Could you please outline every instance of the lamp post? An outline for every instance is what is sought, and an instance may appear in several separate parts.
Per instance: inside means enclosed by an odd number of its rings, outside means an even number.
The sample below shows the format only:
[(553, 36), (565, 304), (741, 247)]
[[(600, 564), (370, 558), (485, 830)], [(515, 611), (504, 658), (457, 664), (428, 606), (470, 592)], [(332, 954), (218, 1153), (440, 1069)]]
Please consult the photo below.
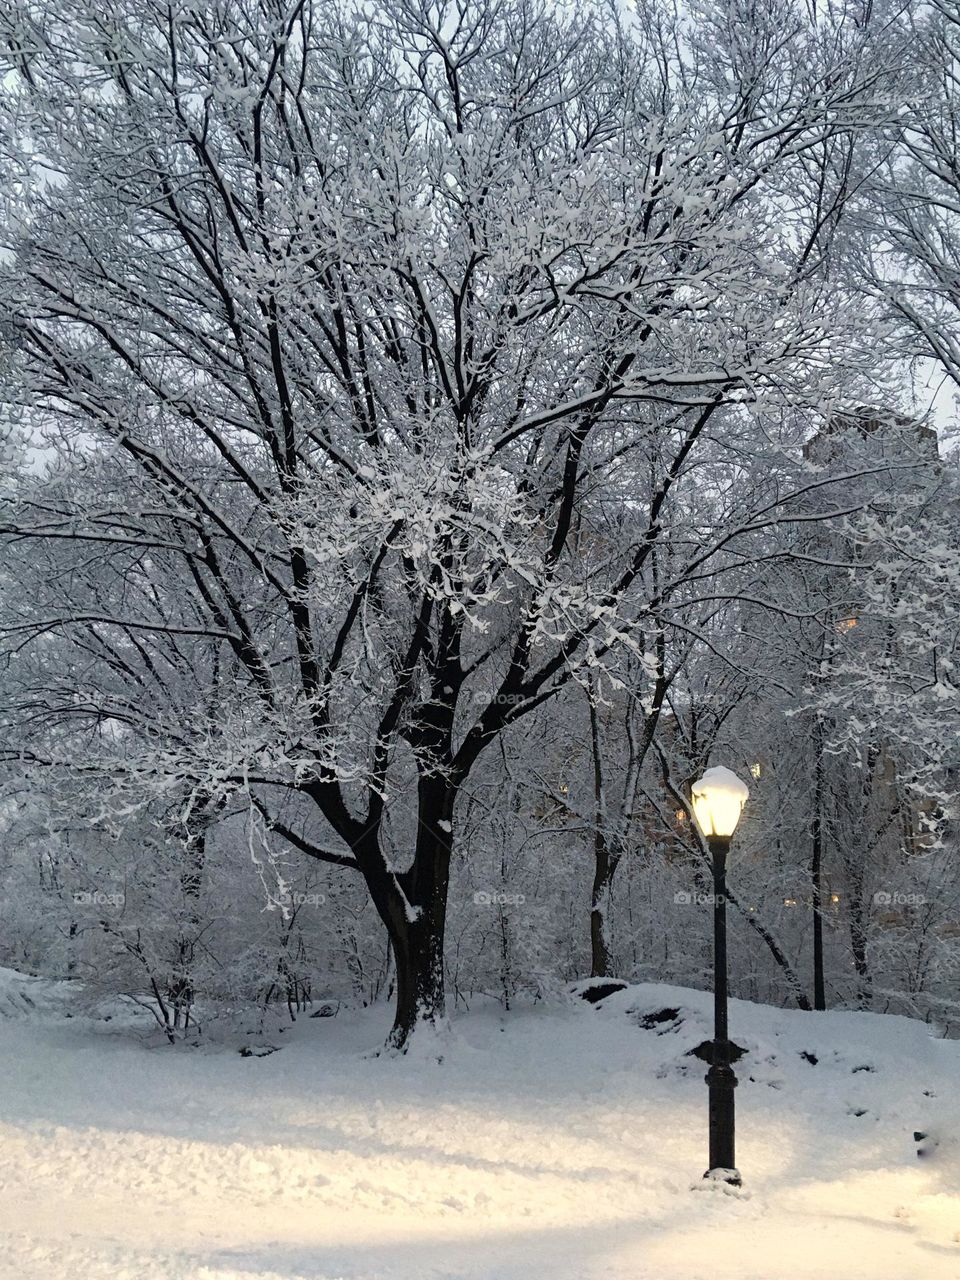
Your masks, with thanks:
[(736, 1186), (742, 1185), (735, 1158), (735, 1115), (734, 1090), (738, 1082), (731, 1063), (731, 1044), (728, 1037), (727, 1006), (726, 895), (726, 863), (732, 837), (749, 794), (747, 786), (729, 769), (718, 765), (708, 770), (692, 787), (692, 802), (696, 821), (707, 842), (712, 859), (714, 903), (714, 1034), (709, 1069), (705, 1077), (709, 1088), (709, 1167), (704, 1177)]

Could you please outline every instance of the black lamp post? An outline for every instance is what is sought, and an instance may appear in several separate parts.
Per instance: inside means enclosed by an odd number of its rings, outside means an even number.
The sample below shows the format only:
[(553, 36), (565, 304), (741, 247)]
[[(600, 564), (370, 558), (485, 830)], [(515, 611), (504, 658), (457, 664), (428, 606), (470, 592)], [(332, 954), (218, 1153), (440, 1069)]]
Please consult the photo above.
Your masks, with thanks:
[(709, 1088), (709, 1167), (704, 1177), (736, 1186), (741, 1185), (741, 1177), (736, 1167), (735, 1148), (735, 1106), (734, 1095), (737, 1079), (731, 1064), (732, 1046), (728, 1036), (727, 1000), (726, 893), (726, 864), (732, 836), (749, 793), (748, 788), (733, 772), (719, 765), (708, 770), (692, 789), (693, 808), (698, 824), (706, 839), (712, 858), (714, 913), (714, 1037), (706, 1080)]

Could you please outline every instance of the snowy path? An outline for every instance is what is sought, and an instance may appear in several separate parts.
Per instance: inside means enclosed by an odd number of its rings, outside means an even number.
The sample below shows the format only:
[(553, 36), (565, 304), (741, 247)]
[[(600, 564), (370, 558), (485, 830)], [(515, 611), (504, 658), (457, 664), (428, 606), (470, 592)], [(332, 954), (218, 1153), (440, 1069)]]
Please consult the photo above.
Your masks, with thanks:
[[(332, 1020), (304, 1020), (274, 1040), (283, 1050), (266, 1058), (241, 1058), (234, 1049), (149, 1049), (101, 1024), (41, 1012), (0, 1018), (0, 1233), (0, 1276), (34, 1280), (497, 1280), (684, 1280), (735, 1276), (743, 1280), (958, 1280), (960, 1268), (960, 1044), (931, 1041), (918, 1023), (866, 1015), (808, 1016), (735, 1003), (730, 1020), (737, 1040), (749, 1048), (738, 1091), (739, 1161), (750, 1195), (740, 1199), (691, 1188), (703, 1170), (706, 1096), (701, 1064), (683, 1055), (707, 1033), (708, 999), (695, 992), (644, 986), (613, 998), (602, 1010), (586, 1006), (516, 1015), (474, 1014), (457, 1020), (443, 1062), (361, 1058), (385, 1031), (385, 1011)], [(683, 1023), (642, 1030), (625, 1010), (669, 1005), (684, 1009)], [(941, 1149), (929, 1162), (916, 1160), (911, 1131), (927, 1125), (942, 1133)]]

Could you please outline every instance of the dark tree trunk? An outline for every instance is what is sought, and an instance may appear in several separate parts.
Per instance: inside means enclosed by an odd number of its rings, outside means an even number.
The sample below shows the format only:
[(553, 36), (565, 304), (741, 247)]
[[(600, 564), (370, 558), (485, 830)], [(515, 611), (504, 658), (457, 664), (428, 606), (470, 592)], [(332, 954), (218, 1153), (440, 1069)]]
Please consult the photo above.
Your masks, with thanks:
[(591, 977), (605, 978), (616, 976), (610, 929), (610, 911), (614, 878), (624, 851), (634, 805), (639, 774), (653, 741), (670, 682), (665, 670), (665, 640), (661, 629), (656, 636), (657, 673), (650, 705), (646, 711), (638, 735), (630, 710), (627, 715), (625, 733), (629, 747), (629, 757), (621, 795), (619, 820), (611, 832), (603, 772), (600, 725), (597, 709), (599, 700), (595, 681), (590, 684), (589, 711), (594, 781), (594, 874), (591, 897), (590, 927), (591, 943)]
[(858, 990), (857, 995), (859, 1007), (865, 1008), (869, 1007), (871, 978), (867, 956), (869, 917), (868, 905), (864, 899), (864, 863), (866, 855), (848, 860), (848, 894), (849, 898), (848, 923), (852, 959), (858, 980)]
[(853, 905), (850, 914), (850, 926), (851, 948), (855, 970), (859, 981), (859, 1004), (865, 1008), (869, 1003), (871, 979), (867, 958), (867, 946), (868, 934), (865, 909), (862, 901)]
[(826, 1010), (824, 966), (822, 900), (823, 810), (824, 794), (823, 728), (818, 716), (815, 731), (815, 777), (813, 811), (811, 830), (811, 869), (813, 912), (813, 952), (814, 1010), (821, 1011)]
[(191, 973), (193, 965), (195, 944), (200, 925), (199, 904), (205, 856), (206, 828), (202, 825), (196, 830), (189, 830), (184, 844), (184, 865), (180, 878), (180, 885), (186, 907), (185, 917), (181, 924), (176, 945), (177, 952), (174, 972), (169, 983), (168, 992), (173, 1011), (173, 1026), (185, 1029), (188, 1024), (194, 997), (194, 991)]
[(444, 947), (453, 815), (457, 788), (443, 777), (422, 775), (418, 789), (419, 818), (415, 857), (409, 870), (397, 878), (402, 894), (390, 885), (383, 907), (377, 905), (387, 927), (394, 956), (396, 979), (395, 1019), (386, 1046), (395, 1052), (404, 1052), (418, 1027), (440, 1028), (445, 1016)]
[(418, 921), (408, 926), (401, 936), (393, 936), (396, 970), (396, 996), (395, 1019), (386, 1043), (394, 1051), (405, 1051), (414, 1032), (420, 1027), (439, 1027), (444, 1019), (445, 1001), (443, 963), (443, 935)]
[[(871, 824), (871, 804), (874, 792), (875, 777), (881, 754), (879, 744), (871, 742), (866, 751), (862, 775), (859, 821), (861, 830), (857, 837), (857, 845), (848, 851), (847, 860), (850, 889), (849, 925), (853, 963), (858, 977), (858, 1001), (861, 1008), (870, 1006), (872, 981), (867, 956), (869, 924), (869, 905), (865, 899), (865, 886), (869, 866), (888, 823), (877, 825)], [(895, 805), (891, 820), (898, 810)]]
[(606, 977), (615, 976), (609, 938), (609, 905), (613, 878), (617, 860), (611, 859), (606, 842), (598, 830), (595, 846), (595, 871), (592, 889), (590, 922), (591, 940), (591, 977)]
[(591, 977), (609, 977), (614, 975), (614, 966), (611, 952), (609, 913), (613, 880), (619, 859), (611, 851), (605, 829), (607, 821), (599, 728), (595, 696), (592, 687), (589, 708), (594, 776), (594, 875), (591, 898), (590, 928), (591, 940)]

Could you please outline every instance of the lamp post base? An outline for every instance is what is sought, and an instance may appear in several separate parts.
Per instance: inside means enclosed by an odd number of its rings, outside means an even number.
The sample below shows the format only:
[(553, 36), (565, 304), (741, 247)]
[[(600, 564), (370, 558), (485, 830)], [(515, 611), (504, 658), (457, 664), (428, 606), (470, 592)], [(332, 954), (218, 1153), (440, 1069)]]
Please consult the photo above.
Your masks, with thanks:
[(734, 1168), (727, 1168), (717, 1167), (704, 1172), (703, 1179), (711, 1183), (717, 1183), (738, 1188), (742, 1186), (742, 1179), (738, 1170)]
[(734, 1093), (737, 1085), (737, 1078), (729, 1062), (729, 1042), (724, 1039), (714, 1041), (711, 1066), (705, 1078), (709, 1088), (709, 1176), (716, 1171), (730, 1175), (722, 1179), (734, 1185), (739, 1185), (740, 1177), (736, 1170)]

